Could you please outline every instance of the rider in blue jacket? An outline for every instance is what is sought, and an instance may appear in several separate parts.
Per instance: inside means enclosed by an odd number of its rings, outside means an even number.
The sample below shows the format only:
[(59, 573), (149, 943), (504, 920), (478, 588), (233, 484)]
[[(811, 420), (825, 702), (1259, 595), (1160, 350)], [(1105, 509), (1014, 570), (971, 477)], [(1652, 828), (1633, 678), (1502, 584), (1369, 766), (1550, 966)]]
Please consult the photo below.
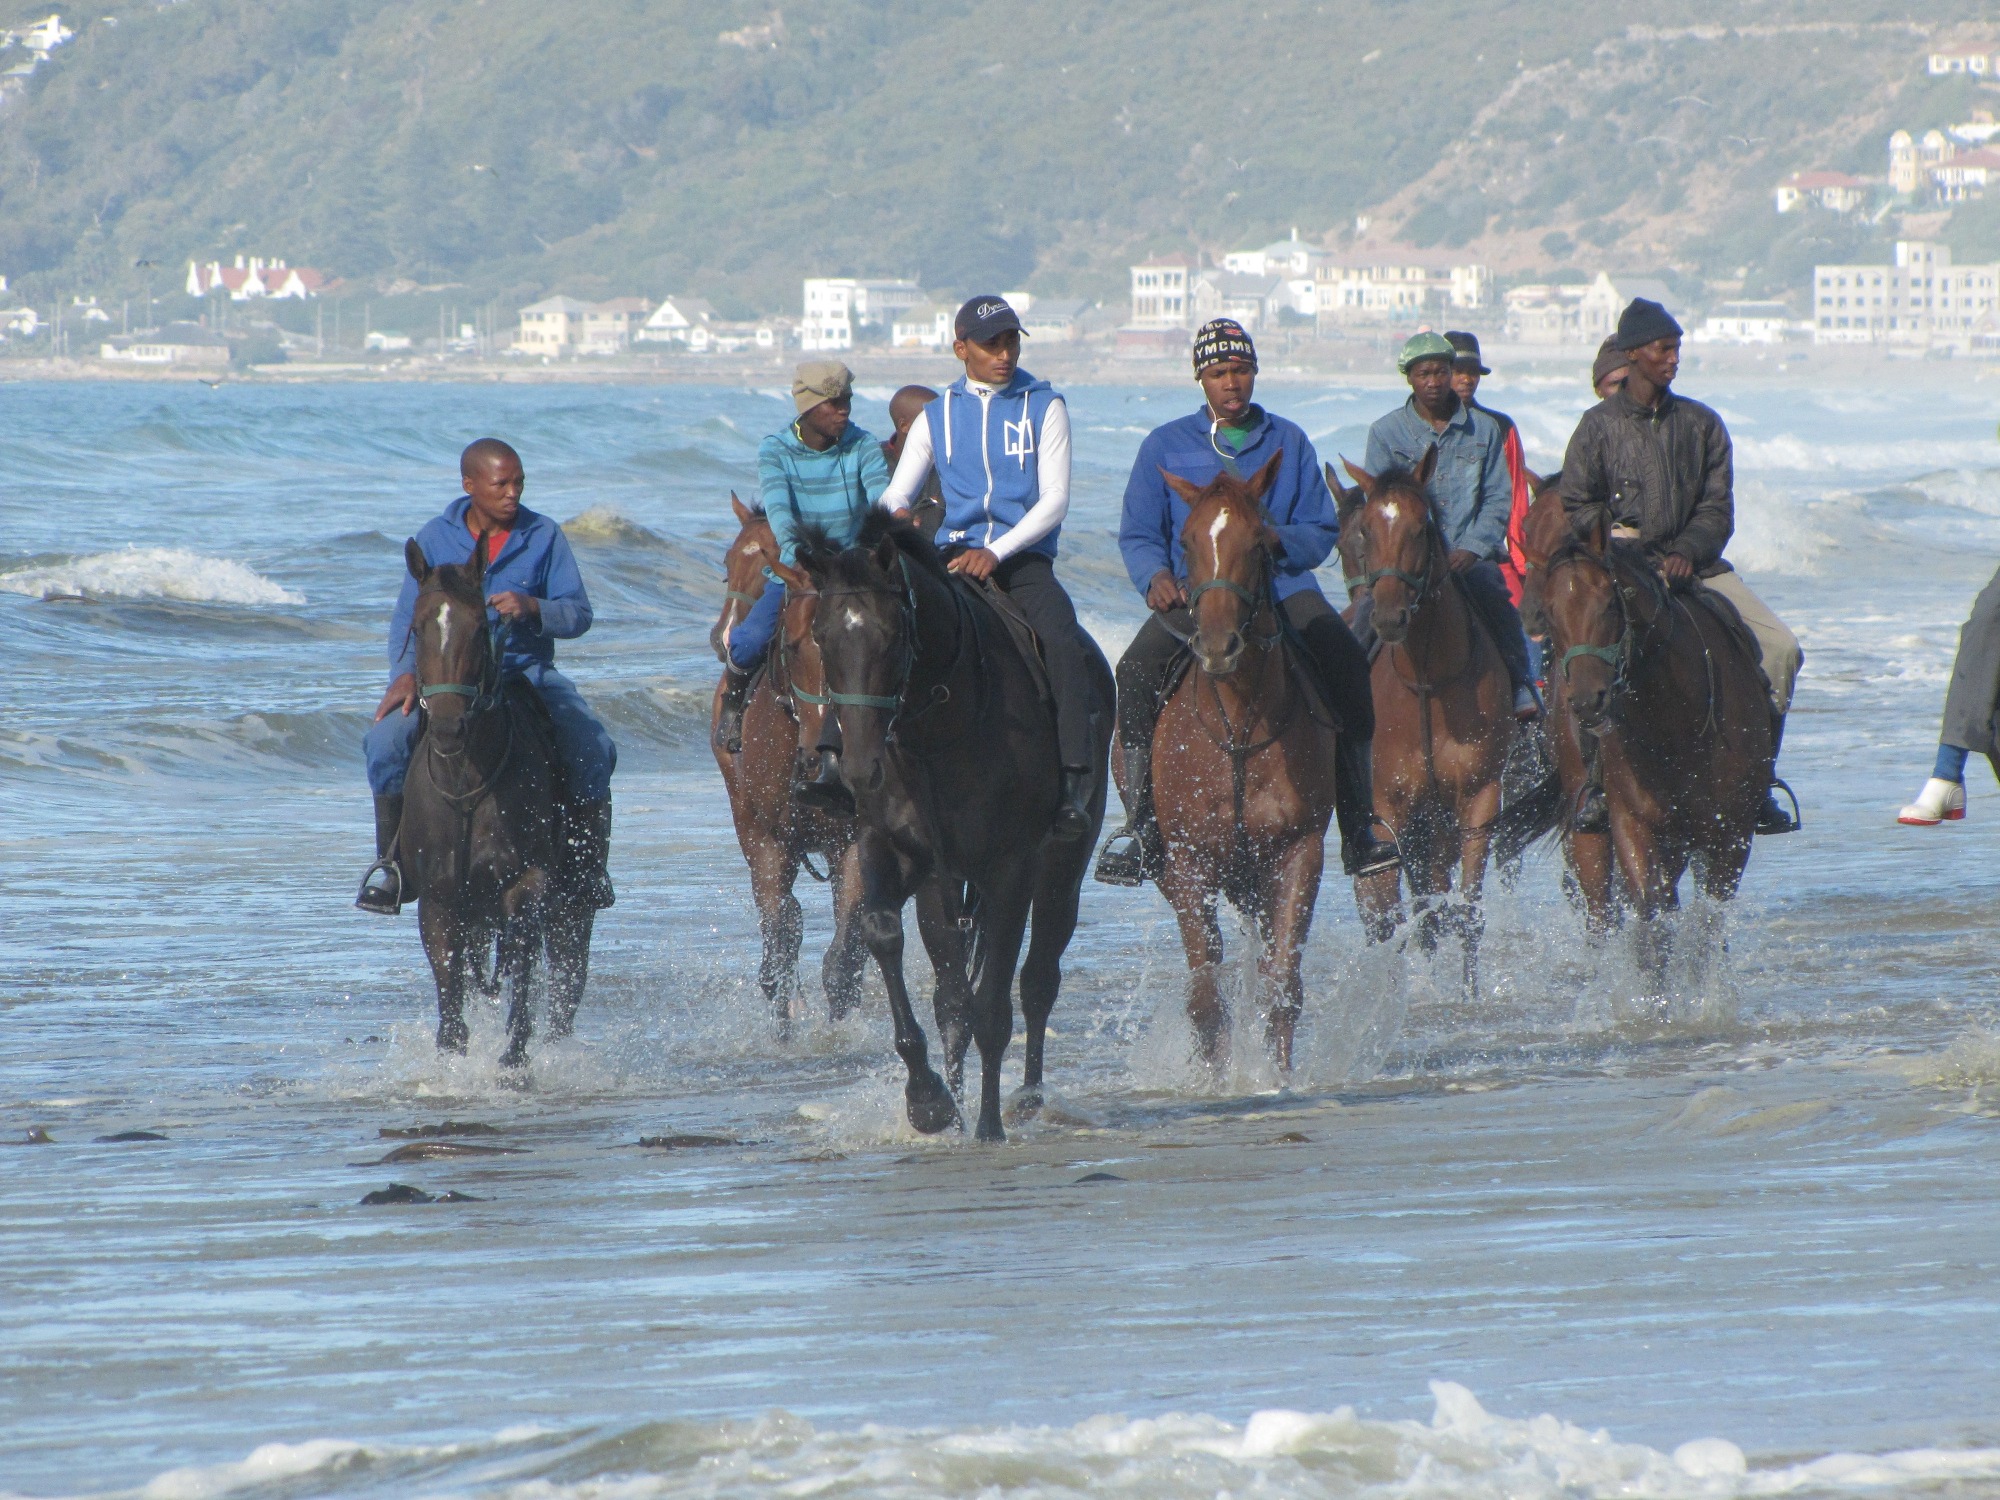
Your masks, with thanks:
[[(465, 494), (420, 530), (416, 542), (431, 566), (469, 562), (478, 535), (487, 537), (486, 587), (490, 629), (502, 632), (501, 676), (530, 681), (551, 717), (556, 747), (566, 769), (571, 836), (577, 840), (589, 883), (587, 893), (599, 909), (612, 905), (613, 892), (606, 870), (611, 821), (610, 780), (616, 764), (616, 746), (573, 684), (554, 667), (554, 640), (582, 636), (592, 625), (592, 608), (566, 538), (557, 522), (520, 504), (525, 475), (515, 449), (490, 437), (465, 448), (460, 465)], [(411, 625), (419, 585), (406, 571), (387, 637), (390, 682), (363, 742), (369, 782), (374, 795), (377, 855), (355, 904), (362, 910), (394, 916), (401, 905), (403, 884), (393, 850), (402, 815), (404, 782), (422, 722)]]
[(1033, 626), (1041, 642), (1054, 701), (1063, 781), (1053, 833), (1064, 840), (1084, 837), (1090, 827), (1091, 763), (1089, 654), (1070, 599), (1054, 575), (1058, 535), (1069, 504), (1070, 431), (1066, 405), (1050, 384), (1018, 368), (1022, 329), (1016, 312), (998, 295), (971, 298), (956, 312), (954, 350), (966, 373), (928, 406), (909, 432), (891, 484), (879, 503), (892, 511), (911, 512), (934, 468), (942, 491), (944, 514), (936, 539), (952, 570), (975, 580), (989, 579), (1006, 592)]
[(1203, 487), (1225, 470), (1243, 479), (1281, 452), (1284, 456), (1261, 505), (1282, 546), (1272, 582), (1278, 604), (1305, 645), (1340, 724), (1334, 769), (1336, 806), (1344, 869), (1351, 875), (1373, 874), (1399, 864), (1393, 844), (1375, 836), (1369, 749), (1375, 723), (1367, 657), (1322, 593), (1313, 570), (1331, 554), (1338, 537), (1338, 515), (1313, 443), (1301, 428), (1253, 403), (1257, 360), (1253, 342), (1238, 322), (1218, 318), (1194, 336), (1194, 375), (1205, 397), (1202, 409), (1156, 428), (1142, 443), (1125, 491), (1119, 542), (1130, 580), (1153, 611), (1118, 663), (1118, 739), (1129, 797), (1126, 825), (1108, 841), (1095, 869), (1098, 880), (1132, 886), (1160, 870), (1150, 779), (1152, 741), (1165, 680), (1193, 625), (1187, 605), (1187, 569), (1180, 536), (1190, 508), (1165, 482), (1162, 469)]

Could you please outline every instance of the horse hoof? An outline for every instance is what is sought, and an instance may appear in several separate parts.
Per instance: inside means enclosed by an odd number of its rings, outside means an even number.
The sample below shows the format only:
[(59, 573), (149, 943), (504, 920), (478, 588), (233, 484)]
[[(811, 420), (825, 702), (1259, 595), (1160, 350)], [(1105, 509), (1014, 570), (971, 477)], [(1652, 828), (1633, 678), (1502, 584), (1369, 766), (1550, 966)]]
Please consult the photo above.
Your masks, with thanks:
[(997, 1144), (1006, 1142), (1006, 1134), (996, 1113), (990, 1120), (983, 1110), (976, 1131), (976, 1140), (983, 1144)]
[(1009, 1099), (1004, 1110), (1004, 1118), (1007, 1122), (1016, 1124), (1038, 1118), (1043, 1111), (1045, 1102), (1042, 1091), (1039, 1087), (1031, 1088), (1023, 1086)]
[(922, 1078), (911, 1078), (906, 1085), (906, 1103), (910, 1124), (921, 1134), (937, 1134), (955, 1125), (962, 1129), (963, 1123), (954, 1097), (936, 1073), (932, 1071)]
[(524, 1068), (528, 1062), (526, 1046), (517, 1044), (509, 1047), (499, 1059), (499, 1064), (503, 1069), (516, 1070)]
[(469, 1030), (462, 1025), (454, 1028), (441, 1027), (437, 1036), (436, 1044), (439, 1051), (464, 1056), (468, 1050)]

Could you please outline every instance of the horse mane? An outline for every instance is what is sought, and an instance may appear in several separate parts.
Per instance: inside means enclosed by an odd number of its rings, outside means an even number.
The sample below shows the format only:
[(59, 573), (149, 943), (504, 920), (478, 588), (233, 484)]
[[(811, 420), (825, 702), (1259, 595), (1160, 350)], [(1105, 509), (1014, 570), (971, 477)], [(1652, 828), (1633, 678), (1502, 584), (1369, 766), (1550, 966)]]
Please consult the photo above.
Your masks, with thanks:
[(902, 557), (933, 575), (940, 582), (949, 583), (951, 577), (935, 546), (912, 523), (876, 506), (867, 513), (852, 546), (840, 548), (821, 525), (809, 522), (800, 528), (796, 546), (801, 564), (821, 585), (866, 586), (875, 581), (874, 553), (885, 540), (893, 544)]
[(1551, 551), (1543, 566), (1544, 573), (1565, 562), (1583, 558), (1598, 562), (1616, 574), (1637, 575), (1648, 582), (1656, 596), (1665, 587), (1650, 564), (1643, 544), (1636, 540), (1608, 536), (1601, 555), (1573, 525), (1562, 542)]

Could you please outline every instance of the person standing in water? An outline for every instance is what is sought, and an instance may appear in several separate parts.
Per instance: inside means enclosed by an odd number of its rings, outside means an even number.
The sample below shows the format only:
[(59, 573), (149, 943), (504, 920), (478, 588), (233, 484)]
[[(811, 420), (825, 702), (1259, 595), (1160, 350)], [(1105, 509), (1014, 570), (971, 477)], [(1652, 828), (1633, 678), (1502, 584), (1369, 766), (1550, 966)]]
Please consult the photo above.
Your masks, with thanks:
[(879, 503), (893, 512), (913, 514), (934, 471), (945, 508), (936, 540), (952, 572), (999, 586), (1026, 616), (1040, 640), (1053, 694), (1061, 768), (1061, 788), (1053, 834), (1064, 841), (1084, 837), (1090, 830), (1092, 704), (1088, 654), (1072, 602), (1054, 574), (1058, 537), (1070, 500), (1070, 428), (1066, 404), (1052, 386), (1020, 369), (1021, 324), (1012, 306), (995, 294), (968, 299), (955, 314), (953, 350), (966, 371), (910, 427), (892, 482)]
[(2000, 572), (1976, 596), (1962, 631), (1945, 702), (1939, 746), (1932, 772), (1914, 802), (1899, 809), (1898, 823), (1911, 826), (1935, 826), (1943, 822), (1963, 820), (1966, 814), (1965, 768), (1971, 754), (1980, 753), (2000, 769), (2000, 726), (1995, 725), (2000, 713)]
[(1393, 843), (1375, 837), (1370, 756), (1374, 715), (1368, 656), (1321, 592), (1313, 570), (1330, 555), (1340, 533), (1337, 511), (1316, 450), (1303, 429), (1253, 402), (1258, 360), (1253, 341), (1235, 320), (1217, 319), (1201, 327), (1193, 341), (1194, 376), (1204, 398), (1201, 409), (1156, 428), (1141, 444), (1125, 492), (1119, 542), (1130, 580), (1152, 611), (1117, 666), (1118, 739), (1129, 800), (1125, 825), (1106, 843), (1095, 870), (1097, 880), (1134, 887), (1160, 870), (1161, 853), (1150, 793), (1152, 744), (1165, 679), (1192, 628), (1181, 534), (1190, 510), (1165, 482), (1162, 469), (1202, 487), (1226, 470), (1240, 479), (1254, 473), (1277, 453), (1285, 456), (1261, 504), (1282, 545), (1271, 585), (1286, 619), (1302, 640), (1338, 722), (1334, 789), (1343, 868), (1351, 876), (1376, 874), (1400, 864)]
[[(1615, 339), (1630, 363), (1622, 388), (1585, 413), (1570, 440), (1562, 469), (1561, 494), (1569, 511), (1598, 504), (1609, 508), (1614, 534), (1639, 540), (1671, 589), (1699, 583), (1728, 599), (1755, 640), (1769, 689), (1775, 759), (1803, 655), (1798, 639), (1721, 556), (1733, 533), (1733, 452), (1727, 428), (1714, 409), (1674, 393), (1683, 330), (1661, 304), (1637, 297), (1622, 312)], [(1586, 786), (1572, 825), (1579, 832), (1604, 832), (1609, 825), (1594, 737), (1585, 735)], [(1799, 825), (1767, 789), (1757, 826), (1759, 835), (1792, 832)]]
[[(792, 391), (797, 413), (792, 424), (762, 440), (758, 452), (760, 506), (769, 521), (782, 565), (795, 568), (801, 527), (817, 525), (837, 546), (849, 546), (869, 508), (888, 486), (889, 472), (883, 445), (851, 421), (852, 374), (838, 361), (812, 361), (797, 366)], [(785, 604), (785, 584), (766, 570), (766, 585), (754, 607), (729, 634), (729, 661), (714, 739), (726, 753), (740, 753), (745, 702), (753, 675), (780, 626)]]

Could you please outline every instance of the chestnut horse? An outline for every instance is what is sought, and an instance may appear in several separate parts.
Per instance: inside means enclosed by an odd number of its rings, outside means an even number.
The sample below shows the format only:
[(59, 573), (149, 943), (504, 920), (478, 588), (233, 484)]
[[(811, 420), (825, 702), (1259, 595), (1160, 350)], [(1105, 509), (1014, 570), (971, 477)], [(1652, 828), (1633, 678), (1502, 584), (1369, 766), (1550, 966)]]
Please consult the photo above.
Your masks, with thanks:
[(1304, 680), (1310, 669), (1301, 649), (1287, 642), (1273, 591), (1274, 560), (1281, 546), (1260, 505), (1283, 455), (1277, 453), (1247, 483), (1226, 471), (1201, 488), (1172, 473), (1163, 477), (1191, 508), (1181, 534), (1188, 572), (1192, 662), (1161, 708), (1154, 736), (1155, 809), (1165, 855), (1158, 886), (1177, 917), (1190, 972), (1186, 1005), (1205, 1060), (1218, 1069), (1228, 1053), (1227, 1015), (1217, 982), (1223, 950), (1216, 903), (1224, 897), (1251, 921), (1257, 935), (1266, 1042), (1280, 1069), (1290, 1070), (1296, 1022), (1303, 1005), (1301, 962), (1318, 894), (1333, 798), (1334, 726)]
[[(1660, 916), (1677, 908), (1679, 880), (1692, 864), (1700, 891), (1718, 902), (1733, 898), (1745, 866), (1774, 759), (1767, 691), (1754, 649), (1739, 630), (1670, 589), (1638, 545), (1610, 537), (1608, 511), (1592, 506), (1574, 516), (1570, 535), (1539, 564), (1537, 605), (1547, 624), (1552, 683), (1558, 678), (1573, 731), (1597, 737), (1610, 824), (1609, 836), (1570, 836), (1568, 850), (1593, 934), (1608, 931), (1628, 903), (1640, 918), (1635, 947), (1642, 970), (1655, 989), (1663, 988), (1671, 935)], [(1561, 756), (1568, 804), (1581, 794), (1579, 757)]]
[[(1373, 758), (1377, 809), (1394, 831), (1403, 856), (1402, 874), (1418, 907), (1418, 942), (1430, 952), (1443, 932), (1456, 932), (1463, 942), (1465, 991), (1477, 995), (1478, 951), (1485, 924), (1480, 903), (1490, 849), (1504, 830), (1516, 848), (1526, 841), (1514, 822), (1553, 814), (1552, 798), (1531, 796), (1509, 813), (1502, 810), (1502, 777), (1516, 729), (1508, 670), (1487, 628), (1446, 564), (1450, 549), (1425, 489), (1437, 460), (1432, 447), (1413, 473), (1390, 472), (1377, 476), (1346, 464), (1358, 488), (1343, 488), (1329, 464), (1327, 476), (1339, 499), (1343, 558), (1372, 592), (1373, 626), (1382, 643), (1371, 672), (1376, 721)], [(1393, 871), (1355, 881), (1356, 899), (1372, 939), (1388, 938), (1400, 920), (1400, 876)], [(1450, 903), (1454, 866), (1458, 874), (1458, 903)]]
[[(742, 529), (728, 552), (725, 604), (710, 639), (725, 660), (728, 634), (762, 593), (767, 565), (787, 580), (787, 601), (769, 662), (744, 710), (743, 749), (735, 755), (711, 744), (727, 789), (740, 846), (750, 870), (762, 941), (759, 982), (783, 1037), (790, 1034), (798, 988), (797, 963), (804, 936), (804, 915), (793, 889), (801, 867), (831, 882), (836, 930), (822, 962), (822, 984), (831, 1020), (839, 1021), (859, 1005), (865, 952), (853, 922), (860, 891), (853, 821), (795, 805), (791, 792), (802, 756), (818, 743), (825, 698), (819, 650), (811, 632), (817, 598), (805, 576), (783, 568), (767, 519), (731, 496)], [(813, 854), (825, 859), (828, 876), (811, 871)], [(711, 731), (721, 708), (720, 682), (711, 711)]]

